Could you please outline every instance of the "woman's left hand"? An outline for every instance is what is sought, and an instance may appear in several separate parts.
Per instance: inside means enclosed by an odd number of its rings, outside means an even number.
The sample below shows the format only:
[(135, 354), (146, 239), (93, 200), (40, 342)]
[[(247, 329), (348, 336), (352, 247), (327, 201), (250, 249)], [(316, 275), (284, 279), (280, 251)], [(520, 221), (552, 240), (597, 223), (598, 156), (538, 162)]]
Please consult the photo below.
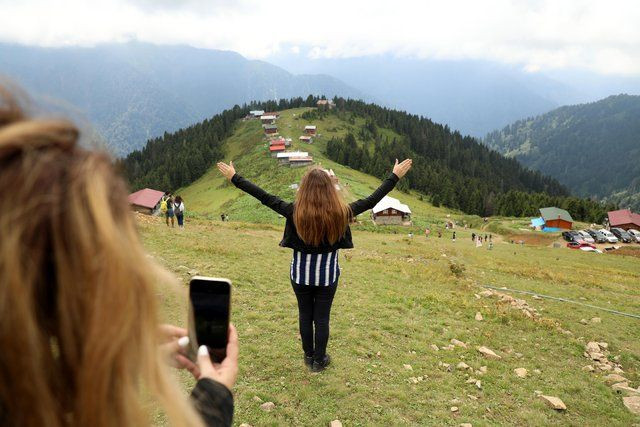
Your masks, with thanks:
[(189, 342), (188, 333), (186, 329), (172, 325), (166, 324), (161, 324), (158, 329), (160, 345), (160, 351), (167, 363), (171, 366), (180, 369), (187, 369), (191, 371), (196, 365), (187, 358), (177, 356), (185, 356)]
[(236, 172), (232, 161), (231, 160), (229, 164), (227, 164), (223, 162), (219, 162), (218, 161), (217, 166), (219, 170), (228, 180), (232, 179)]

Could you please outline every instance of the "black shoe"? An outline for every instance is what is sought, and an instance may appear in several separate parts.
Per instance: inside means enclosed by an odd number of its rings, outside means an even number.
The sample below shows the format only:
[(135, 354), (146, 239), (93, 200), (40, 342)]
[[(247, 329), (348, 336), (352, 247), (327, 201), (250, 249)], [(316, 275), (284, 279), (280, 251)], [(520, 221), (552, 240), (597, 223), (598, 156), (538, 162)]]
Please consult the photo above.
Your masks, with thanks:
[(327, 353), (324, 358), (320, 361), (318, 361), (314, 360), (311, 368), (313, 372), (319, 372), (323, 371), (326, 367), (330, 365), (331, 359), (330, 357)]
[(311, 369), (313, 365), (313, 356), (306, 356), (305, 354), (304, 358), (304, 362), (307, 367)]

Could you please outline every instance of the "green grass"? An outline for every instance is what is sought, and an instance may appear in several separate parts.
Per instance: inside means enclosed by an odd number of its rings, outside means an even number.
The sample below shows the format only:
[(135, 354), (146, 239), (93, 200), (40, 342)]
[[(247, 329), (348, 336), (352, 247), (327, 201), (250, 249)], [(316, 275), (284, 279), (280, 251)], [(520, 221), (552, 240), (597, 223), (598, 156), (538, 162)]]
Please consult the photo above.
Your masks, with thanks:
[[(314, 159), (315, 163), (334, 170), (345, 190), (345, 196), (350, 201), (367, 196), (380, 184), (380, 180), (329, 160), (323, 154), (328, 140), (334, 137), (344, 137), (348, 131), (355, 133), (365, 122), (360, 117), (351, 124), (332, 115), (312, 122), (317, 125), (319, 135), (315, 138), (313, 144), (302, 143), (298, 139), (306, 125), (311, 123), (299, 117), (310, 108), (299, 108), (281, 112), (278, 124), (280, 135), (292, 138), (293, 144), (288, 150), (307, 151)], [(288, 185), (299, 182), (306, 169), (302, 168), (292, 169), (278, 165), (276, 160), (268, 155), (268, 144), (258, 120), (240, 122), (234, 136), (227, 140), (226, 147), (227, 154), (226, 161), (233, 160), (238, 173), (255, 182), (266, 190), (278, 195), (287, 200), (293, 200), (295, 193)], [(211, 169), (193, 184), (178, 191), (185, 201), (188, 216), (215, 219), (223, 212), (228, 214), (231, 219), (253, 222), (278, 224), (283, 221), (274, 213), (262, 208), (259, 202), (249, 196), (238, 191), (220, 175), (213, 165)], [(455, 219), (458, 223), (481, 224), (481, 218), (444, 208), (436, 208), (426, 201), (427, 197), (415, 192), (406, 193), (395, 190), (390, 195), (409, 205), (413, 213), (415, 228), (411, 231), (418, 232), (426, 226), (443, 228), (445, 219)], [(392, 139), (394, 135), (389, 129), (382, 129), (379, 131)], [(369, 218), (368, 214), (363, 214), (362, 220)]]
[[(236, 400), (235, 424), (263, 425), (325, 425), (336, 417), (346, 425), (457, 425), (464, 422), (480, 425), (629, 425), (640, 422), (624, 408), (621, 397), (604, 384), (599, 375), (580, 370), (589, 363), (582, 355), (585, 342), (592, 340), (609, 342), (612, 356), (618, 356), (633, 387), (640, 386), (640, 321), (579, 306), (547, 300), (524, 298), (542, 314), (544, 320), (535, 322), (498, 304), (496, 300), (475, 297), (483, 284), (531, 291), (638, 314), (640, 310), (640, 271), (638, 258), (587, 253), (561, 248), (509, 244), (507, 235), (525, 233), (529, 219), (493, 218), (486, 225), (481, 218), (429, 205), (418, 193), (391, 193), (412, 208), (415, 227), (373, 227), (364, 214), (354, 230), (355, 249), (341, 252), (342, 273), (333, 308), (329, 349), (335, 363), (324, 373), (311, 374), (304, 368), (297, 326), (297, 307), (287, 274), (292, 251), (278, 247), (284, 220), (226, 182), (214, 169), (182, 191), (189, 213), (186, 230), (168, 229), (159, 219), (140, 222), (145, 247), (162, 264), (182, 278), (182, 285), (160, 287), (164, 320), (185, 325), (187, 278), (178, 266), (187, 266), (203, 275), (228, 277), (233, 281), (232, 318), (239, 331), (241, 347), (240, 374), (234, 391)], [(241, 174), (290, 201), (295, 193), (287, 186), (298, 181), (305, 170), (280, 167), (266, 153), (266, 144), (258, 121), (241, 122), (226, 149)], [(321, 154), (328, 138), (345, 134), (352, 126), (333, 117), (315, 121), (320, 135), (312, 145), (300, 144), (297, 139), (307, 122), (298, 118), (305, 108), (283, 112), (278, 122), (281, 135), (294, 139), (294, 148), (310, 152), (324, 167), (332, 167), (347, 190), (347, 199), (365, 196), (378, 186), (379, 180), (330, 161)], [(426, 224), (439, 231), (448, 219), (469, 223), (472, 229), (457, 228), (458, 241), (453, 244), (447, 231), (442, 238), (425, 239), (420, 231)], [(482, 381), (482, 390), (465, 383), (465, 373), (440, 367), (439, 362), (455, 365), (462, 360), (473, 367), (488, 366), (488, 373), (473, 376)], [(560, 397), (569, 407), (565, 413), (554, 412), (535, 397), (535, 390)], [(470, 239), (471, 232), (495, 233), (495, 249), (475, 248)], [(432, 351), (431, 344), (445, 346), (453, 337), (470, 344), (468, 349)], [(474, 349), (484, 344), (504, 357), (501, 361), (486, 360)], [(271, 413), (261, 411), (254, 397), (277, 404)], [(524, 380), (516, 377), (512, 369), (524, 366), (531, 375)], [(178, 375), (187, 392), (194, 382), (184, 373)], [(579, 320), (601, 317), (603, 323), (584, 325)], [(233, 221), (220, 223), (219, 213), (227, 212)], [(425, 380), (415, 385), (408, 378), (422, 376)], [(485, 318), (481, 323), (473, 319), (479, 310)], [(559, 332), (557, 325), (572, 332), (570, 336)], [(460, 407), (459, 414), (451, 414), (450, 406)], [(454, 275), (452, 264), (464, 271)], [(409, 230), (417, 234), (412, 240), (406, 236)], [(402, 365), (410, 364), (414, 370), (408, 372)]]
[[(241, 346), (241, 370), (236, 390), (236, 423), (248, 422), (253, 425), (323, 425), (338, 417), (346, 425), (405, 425), (420, 424), (453, 425), (468, 421), (476, 425), (510, 424), (515, 425), (629, 425), (638, 421), (622, 406), (622, 401), (597, 375), (580, 371), (589, 362), (581, 355), (588, 340), (608, 341), (612, 355), (619, 355), (632, 385), (640, 386), (640, 331), (638, 320), (563, 303), (525, 298), (548, 320), (536, 323), (492, 300), (474, 298), (483, 283), (581, 300), (599, 306), (638, 313), (640, 273), (637, 258), (600, 255), (568, 250), (497, 243), (492, 251), (474, 248), (467, 232), (461, 231), (458, 242), (434, 238), (354, 231), (355, 250), (343, 251), (340, 261), (343, 271), (333, 309), (329, 349), (335, 364), (322, 374), (311, 374), (304, 369), (297, 331), (297, 308), (288, 278), (290, 251), (277, 246), (281, 233), (280, 227), (264, 224), (194, 220), (188, 221), (185, 231), (169, 230), (159, 221), (140, 225), (145, 245), (157, 260), (180, 276), (180, 264), (197, 270), (202, 275), (230, 277), (234, 285), (232, 318), (239, 330)], [(186, 323), (186, 276), (182, 276), (184, 286), (160, 289), (167, 322)], [(465, 373), (440, 369), (439, 362), (455, 365), (462, 360), (476, 369), (485, 364), (489, 372), (481, 377), (482, 389), (466, 383)], [(569, 409), (560, 414), (544, 406), (534, 395), (534, 389), (562, 398)], [(453, 337), (469, 343), (469, 349), (433, 352), (429, 345), (445, 346)], [(474, 347), (486, 344), (504, 357), (500, 362), (483, 359)], [(261, 412), (254, 396), (276, 403), (273, 413)], [(517, 367), (543, 371), (520, 380), (512, 372)], [(451, 273), (450, 260), (465, 267), (462, 278)], [(580, 318), (602, 317), (601, 324), (581, 325)], [(180, 376), (186, 390), (194, 384), (187, 376)], [(553, 322), (574, 333), (569, 336), (559, 332)], [(422, 383), (411, 384), (409, 377), (426, 376)], [(450, 406), (459, 406), (460, 415), (452, 416)], [(482, 312), (485, 321), (474, 321), (476, 311)], [(413, 371), (404, 370), (403, 364), (411, 364)]]

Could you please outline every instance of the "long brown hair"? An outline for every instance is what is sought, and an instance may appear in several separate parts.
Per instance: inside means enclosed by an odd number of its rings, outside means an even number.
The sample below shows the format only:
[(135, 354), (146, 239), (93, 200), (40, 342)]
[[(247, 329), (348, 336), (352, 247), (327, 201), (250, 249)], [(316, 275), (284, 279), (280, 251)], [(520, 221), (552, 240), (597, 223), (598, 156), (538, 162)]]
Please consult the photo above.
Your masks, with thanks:
[(344, 234), (352, 215), (350, 208), (336, 188), (330, 177), (323, 169), (316, 167), (308, 170), (303, 177), (296, 196), (293, 220), (300, 238), (307, 244), (313, 246), (318, 246), (323, 243), (333, 244), (339, 240)]
[(5, 201), (0, 208), (0, 390), (0, 419), (12, 425), (81, 425), (102, 426), (147, 424), (151, 422), (149, 396), (159, 403), (172, 423), (178, 425), (201, 425), (201, 420), (169, 375), (158, 351), (157, 317), (154, 287), (157, 280), (167, 280), (167, 274), (151, 263), (140, 243), (135, 224), (127, 202), (127, 186), (115, 170), (108, 155), (79, 148), (77, 128), (68, 121), (26, 118), (17, 102), (0, 86), (0, 200)]

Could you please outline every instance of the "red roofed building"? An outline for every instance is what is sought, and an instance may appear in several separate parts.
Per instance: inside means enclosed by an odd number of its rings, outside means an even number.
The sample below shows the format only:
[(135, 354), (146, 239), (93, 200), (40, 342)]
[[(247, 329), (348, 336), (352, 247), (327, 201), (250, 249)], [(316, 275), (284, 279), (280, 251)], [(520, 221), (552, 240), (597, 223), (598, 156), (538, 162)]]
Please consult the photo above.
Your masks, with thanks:
[(133, 210), (147, 214), (153, 214), (159, 207), (160, 201), (164, 194), (164, 192), (146, 188), (128, 195), (128, 200)]
[(270, 142), (270, 146), (273, 145), (286, 145), (286, 141), (284, 137), (278, 137), (280, 138), (271, 139)]
[(285, 146), (284, 144), (281, 144), (277, 145), (272, 145), (269, 147), (269, 151), (270, 151), (272, 157), (277, 157), (277, 153), (282, 152), (285, 150)]
[(629, 209), (625, 209), (621, 210), (613, 211), (608, 212), (609, 226), (621, 228), (626, 230), (631, 229), (636, 229), (640, 228), (640, 214), (634, 213)]

